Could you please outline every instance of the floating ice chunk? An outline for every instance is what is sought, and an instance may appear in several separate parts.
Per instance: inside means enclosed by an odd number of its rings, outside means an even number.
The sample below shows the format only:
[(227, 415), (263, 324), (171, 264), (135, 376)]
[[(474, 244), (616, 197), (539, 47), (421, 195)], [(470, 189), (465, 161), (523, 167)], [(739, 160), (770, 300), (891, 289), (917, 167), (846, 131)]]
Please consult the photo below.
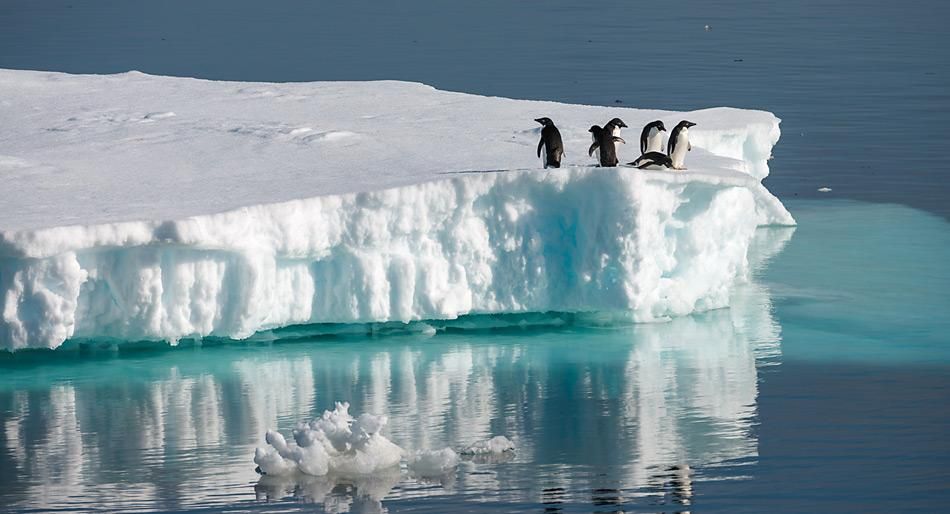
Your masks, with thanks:
[(439, 450), (421, 450), (410, 455), (408, 459), (408, 467), (414, 474), (424, 477), (437, 477), (445, 474), (455, 469), (459, 463), (459, 458), (455, 451), (450, 448), (446, 448)]
[(349, 476), (369, 474), (398, 465), (403, 455), (403, 450), (378, 432), (387, 424), (387, 418), (364, 413), (357, 420), (348, 413), (349, 404), (337, 402), (334, 410), (324, 412), (322, 416), (308, 423), (300, 423), (293, 432), (294, 443), (289, 443), (277, 431), (268, 431), (265, 440), (270, 447), (256, 448), (254, 461), (264, 475), (284, 475), (298, 471), (309, 475), (320, 476), (330, 473)]
[(832, 190), (832, 188), (826, 187), (822, 187), (817, 190), (820, 192), (831, 192)]
[(497, 454), (514, 451), (515, 447), (513, 442), (503, 435), (499, 435), (487, 440), (477, 442), (463, 449), (460, 453), (464, 455)]

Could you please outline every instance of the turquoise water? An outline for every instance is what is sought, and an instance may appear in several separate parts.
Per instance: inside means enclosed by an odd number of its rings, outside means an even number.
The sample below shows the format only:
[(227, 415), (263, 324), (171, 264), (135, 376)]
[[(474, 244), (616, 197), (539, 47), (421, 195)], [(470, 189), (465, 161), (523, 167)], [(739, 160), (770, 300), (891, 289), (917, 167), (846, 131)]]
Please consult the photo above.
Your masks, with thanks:
[[(12, 510), (135, 510), (396, 511), (697, 512), (773, 511), (780, 512), (932, 509), (948, 502), (950, 367), (948, 259), (950, 228), (944, 219), (905, 207), (832, 201), (789, 203), (801, 225), (795, 229), (760, 229), (753, 252), (756, 279), (738, 288), (731, 307), (662, 324), (616, 325), (594, 317), (551, 314), (503, 318), (472, 318), (439, 330), (434, 336), (384, 327), (299, 327), (262, 336), (255, 342), (187, 346), (171, 349), (104, 348), (91, 345), (60, 353), (22, 353), (0, 359), (0, 454), (0, 503)], [(287, 434), (298, 421), (311, 419), (340, 400), (350, 401), (353, 413), (370, 412), (389, 416), (388, 437), (407, 450), (459, 447), (502, 433), (515, 441), (517, 452), (504, 458), (464, 461), (456, 471), (437, 479), (416, 479), (403, 469), (364, 478), (261, 479), (254, 471), (253, 453), (270, 427)], [(483, 328), (504, 321), (509, 328)]]

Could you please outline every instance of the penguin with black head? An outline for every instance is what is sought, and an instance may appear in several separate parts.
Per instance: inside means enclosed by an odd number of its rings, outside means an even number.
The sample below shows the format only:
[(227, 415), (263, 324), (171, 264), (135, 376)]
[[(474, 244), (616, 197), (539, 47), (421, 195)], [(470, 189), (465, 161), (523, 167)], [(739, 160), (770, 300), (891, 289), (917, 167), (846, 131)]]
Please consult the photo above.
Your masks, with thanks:
[(543, 168), (559, 168), (564, 151), (561, 135), (551, 118), (543, 117), (534, 120), (542, 125), (541, 135), (537, 150), (538, 157), (542, 159)]
[(619, 118), (612, 118), (603, 128), (608, 131), (612, 136), (616, 137), (620, 137), (620, 129), (629, 127)]
[(617, 166), (618, 162), (616, 143), (626, 143), (622, 138), (613, 135), (613, 126), (600, 127), (594, 124), (589, 130), (594, 140), (589, 149), (589, 155), (593, 155), (595, 150), (599, 150), (599, 162), (600, 166), (609, 167)]
[(663, 152), (663, 138), (662, 133), (667, 130), (661, 120), (656, 120), (645, 125), (641, 133), (640, 142), (641, 155), (651, 152)]
[[(620, 137), (620, 128), (626, 128), (627, 126), (620, 118), (613, 118), (602, 128), (596, 125), (591, 128), (595, 127), (599, 130), (604, 130), (608, 133), (616, 137)], [(592, 155), (600, 164), (601, 158), (599, 145)], [(597, 143), (597, 137), (594, 131), (591, 131), (592, 143)]]
[(689, 128), (697, 125), (691, 121), (682, 120), (671, 132), (670, 137), (668, 142), (667, 153), (672, 161), (674, 169), (681, 170), (686, 170), (684, 161), (687, 152), (691, 150), (688, 135)]

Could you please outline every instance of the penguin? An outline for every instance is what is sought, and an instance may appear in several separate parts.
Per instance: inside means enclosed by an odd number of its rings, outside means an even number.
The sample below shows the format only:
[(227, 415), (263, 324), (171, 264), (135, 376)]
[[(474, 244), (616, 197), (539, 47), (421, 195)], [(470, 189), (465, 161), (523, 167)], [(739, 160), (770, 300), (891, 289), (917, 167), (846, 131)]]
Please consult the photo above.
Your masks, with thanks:
[(617, 166), (619, 161), (616, 154), (616, 143), (626, 143), (623, 139), (617, 136), (612, 135), (613, 131), (612, 128), (604, 127), (604, 128), (594, 125), (589, 130), (594, 140), (589, 149), (589, 155), (592, 155), (594, 151), (599, 149), (599, 162), (600, 166), (609, 167)]
[[(621, 128), (626, 128), (627, 126), (620, 118), (612, 118), (602, 129), (608, 131), (612, 135), (619, 138)], [(599, 146), (595, 151), (595, 157), (599, 164), (601, 159)], [(597, 143), (597, 135), (592, 131), (592, 143)], [(600, 126), (596, 126), (600, 131)]]
[(559, 131), (552, 120), (546, 117), (542, 117), (534, 120), (543, 126), (537, 150), (537, 155), (542, 159), (543, 167), (547, 168), (551, 167), (555, 168), (559, 168), (562, 157), (564, 153), (562, 139)]
[[(589, 130), (591, 134), (591, 139), (593, 145), (597, 144), (598, 139), (603, 128), (598, 125), (592, 125)], [(600, 152), (599, 147), (594, 150), (594, 153), (588, 153), (600, 164)]]
[(630, 165), (642, 169), (650, 169), (652, 170), (667, 169), (673, 168), (672, 158), (661, 152), (650, 151), (652, 152), (646, 152), (637, 159), (629, 164)]
[(682, 120), (671, 132), (670, 137), (668, 142), (667, 153), (672, 161), (674, 169), (682, 170), (686, 169), (684, 163), (686, 152), (691, 150), (691, 146), (688, 139), (688, 129), (696, 124), (690, 121)]
[(662, 121), (656, 120), (644, 126), (641, 134), (640, 143), (641, 155), (651, 152), (663, 152), (663, 138), (661, 132), (665, 132), (666, 129)]
[(629, 127), (620, 119), (618, 118), (612, 118), (604, 127), (604, 129), (609, 131), (612, 136), (616, 137), (620, 137), (620, 129)]

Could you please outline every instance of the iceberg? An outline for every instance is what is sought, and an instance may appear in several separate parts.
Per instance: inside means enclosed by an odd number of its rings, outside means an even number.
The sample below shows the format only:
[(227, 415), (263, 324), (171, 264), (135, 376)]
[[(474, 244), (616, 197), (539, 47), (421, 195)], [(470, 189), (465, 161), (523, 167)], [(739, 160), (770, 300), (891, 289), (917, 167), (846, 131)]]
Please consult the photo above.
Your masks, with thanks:
[[(728, 306), (730, 290), (749, 275), (748, 248), (758, 225), (795, 225), (785, 207), (763, 185), (772, 148), (779, 138), (779, 119), (767, 112), (718, 107), (685, 113), (506, 99), (442, 91), (421, 84), (390, 81), (277, 84), (220, 82), (129, 73), (107, 76), (0, 70), (0, 115), (7, 130), (0, 137), (0, 349), (57, 348), (69, 339), (112, 338), (128, 341), (214, 337), (246, 338), (258, 331), (295, 324), (446, 320), (469, 314), (544, 312), (617, 312), (635, 321), (657, 321)], [(698, 124), (689, 134), (693, 148), (684, 172), (591, 167), (588, 126), (616, 116), (634, 128), (658, 118), (671, 125), (686, 117)], [(543, 114), (559, 124), (566, 150), (563, 169), (543, 170), (535, 154), (539, 128), (533, 119)], [(636, 144), (620, 148), (623, 163), (637, 157)]]

